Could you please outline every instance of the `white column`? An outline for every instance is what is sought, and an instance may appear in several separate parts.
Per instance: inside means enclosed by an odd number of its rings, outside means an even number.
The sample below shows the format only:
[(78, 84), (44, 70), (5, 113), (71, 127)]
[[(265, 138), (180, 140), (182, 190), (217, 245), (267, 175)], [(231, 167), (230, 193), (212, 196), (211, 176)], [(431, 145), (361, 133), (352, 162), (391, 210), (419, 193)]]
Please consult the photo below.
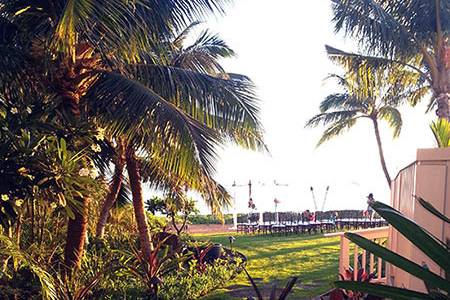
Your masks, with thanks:
[(233, 198), (233, 227), (229, 229), (237, 229), (237, 217), (236, 200), (236, 186), (233, 186), (234, 193)]

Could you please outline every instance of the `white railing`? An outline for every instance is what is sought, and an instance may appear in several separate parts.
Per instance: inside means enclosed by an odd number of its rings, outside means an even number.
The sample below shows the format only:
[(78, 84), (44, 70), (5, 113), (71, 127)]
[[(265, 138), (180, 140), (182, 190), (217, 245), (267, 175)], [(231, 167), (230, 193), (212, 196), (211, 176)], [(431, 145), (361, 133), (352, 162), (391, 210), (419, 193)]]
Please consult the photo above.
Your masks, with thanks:
[[(375, 257), (371, 252), (369, 256), (369, 262), (367, 262), (367, 251), (350, 242), (344, 235), (344, 233), (333, 233), (326, 236), (340, 236), (340, 245), (339, 268), (339, 273), (344, 274), (346, 270), (350, 269), (350, 264), (351, 256), (353, 256), (353, 276), (356, 281), (360, 264), (365, 269), (366, 273), (375, 275), (374, 281), (381, 282), (386, 282), (386, 278), (382, 275), (383, 260), (377, 256), (376, 261), (376, 267), (375, 264)], [(387, 240), (389, 232), (388, 227), (378, 227), (380, 228), (375, 228), (352, 231), (351, 232), (359, 235), (373, 241), (380, 242)], [(359, 261), (360, 255), (361, 253), (361, 261)]]

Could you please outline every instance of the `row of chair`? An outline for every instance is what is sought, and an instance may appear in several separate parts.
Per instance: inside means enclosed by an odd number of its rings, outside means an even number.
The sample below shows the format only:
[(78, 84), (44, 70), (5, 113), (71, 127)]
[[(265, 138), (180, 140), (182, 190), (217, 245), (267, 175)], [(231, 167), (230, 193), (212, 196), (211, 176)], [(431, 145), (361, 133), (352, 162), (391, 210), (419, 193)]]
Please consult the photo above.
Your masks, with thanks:
[[(306, 222), (309, 221), (302, 212), (281, 212), (277, 213), (273, 212), (263, 212), (263, 223), (273, 223), (277, 222), (282, 223)], [(340, 211), (326, 211), (324, 212), (320, 211), (314, 212), (316, 221), (336, 219), (359, 219), (363, 220), (367, 218), (364, 211), (360, 210), (344, 210)], [(239, 215), (238, 218), (238, 223), (245, 223), (249, 222), (254, 223), (259, 221), (260, 215), (257, 211), (249, 214)]]
[(328, 232), (339, 230), (362, 229), (386, 226), (387, 222), (381, 219), (338, 219), (336, 220), (326, 220), (311, 222), (289, 222), (291, 221), (277, 222), (252, 223), (250, 222), (237, 224), (237, 233), (250, 234), (306, 234), (312, 234)]

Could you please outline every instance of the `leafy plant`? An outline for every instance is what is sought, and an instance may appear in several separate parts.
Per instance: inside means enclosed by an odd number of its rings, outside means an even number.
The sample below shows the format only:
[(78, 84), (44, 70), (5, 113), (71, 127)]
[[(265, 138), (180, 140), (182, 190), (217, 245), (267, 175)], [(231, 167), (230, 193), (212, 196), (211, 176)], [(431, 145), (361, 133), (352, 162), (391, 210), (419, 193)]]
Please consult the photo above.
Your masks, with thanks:
[(121, 251), (111, 249), (108, 244), (98, 240), (94, 240), (89, 246), (81, 263), (80, 269), (69, 277), (63, 277), (56, 273), (56, 282), (58, 289), (58, 299), (65, 300), (97, 299), (110, 294), (113, 290), (111, 286), (117, 281), (121, 281), (120, 274), (127, 262), (126, 257)]
[[(288, 296), (298, 279), (298, 277), (292, 277), (287, 283), (286, 285), (281, 292), (281, 293), (277, 298), (276, 293), (276, 284), (273, 285), (272, 288), (269, 298), (269, 300), (285, 300), (287, 296)], [(243, 269), (247, 276), (257, 296), (257, 300), (264, 300), (263, 296), (254, 280), (250, 275), (246, 269), (245, 266)], [(254, 299), (253, 297), (249, 297), (246, 299), (250, 300)]]
[[(355, 292), (350, 290), (334, 289), (329, 294), (330, 300), (358, 299), (366, 299), (377, 300), (381, 298), (374, 296), (360, 292)], [(340, 274), (341, 281), (360, 282), (370, 282), (376, 276), (373, 274), (369, 274), (362, 268), (358, 270), (356, 280), (354, 277), (354, 273), (352, 269), (347, 269), (344, 274)]]
[(193, 300), (205, 295), (216, 289), (225, 285), (231, 279), (235, 276), (236, 272), (235, 266), (229, 264), (225, 261), (218, 260), (211, 264), (205, 265), (205, 267), (200, 273), (198, 269), (198, 262), (195, 260), (191, 260), (186, 268), (184, 268), (166, 277), (161, 285), (159, 293), (160, 298), (169, 300), (174, 299), (180, 299)]
[(446, 119), (439, 119), (435, 121), (430, 125), (431, 129), (435, 138), (437, 144), (439, 148), (449, 147), (450, 145), (450, 122)]
[(153, 197), (146, 201), (146, 209), (152, 213), (159, 212), (167, 216), (170, 221), (172, 226), (175, 230), (177, 235), (179, 235), (185, 230), (190, 216), (199, 212), (195, 206), (196, 202), (192, 199), (187, 197), (184, 193), (169, 193), (165, 198)]
[[(422, 280), (427, 288), (428, 293), (423, 293), (403, 288), (387, 286), (366, 282), (356, 282), (340, 281), (336, 282), (336, 286), (344, 289), (368, 293), (388, 298), (399, 299), (450, 299), (450, 281), (428, 270), (427, 266), (422, 266), (398, 254), (363, 237), (353, 233), (346, 233), (345, 236), (354, 243), (386, 261), (387, 262)], [(402, 215), (400, 212), (391, 207), (380, 202), (374, 202), (371, 205), (375, 211), (419, 249), (444, 270), (448, 275), (450, 272), (450, 254), (448, 246), (432, 235), (426, 230), (418, 224)], [(416, 197), (417, 201), (427, 210), (439, 219), (449, 224), (450, 220), (441, 213), (428, 202), (420, 197)]]
[(205, 248), (200, 248), (195, 249), (196, 251), (195, 250), (196, 253), (194, 254), (197, 260), (197, 268), (199, 272), (203, 272), (206, 270), (207, 266), (207, 259), (206, 259), (208, 254), (211, 250), (214, 245), (210, 244), (212, 245), (209, 245)]
[[(15, 273), (20, 269), (26, 268), (32, 272), (38, 279), (41, 285), (41, 291), (43, 299), (58, 299), (56, 285), (53, 277), (34, 260), (27, 252), (23, 251), (12, 241), (7, 237), (3, 235), (0, 235), (0, 255), (4, 258), (3, 262), (8, 266), (8, 261), (11, 261), (13, 267), (12, 269)], [(3, 275), (7, 275), (3, 271)]]
[(152, 299), (157, 299), (159, 285), (163, 282), (163, 277), (178, 269), (182, 260), (187, 258), (187, 256), (169, 251), (169, 247), (164, 244), (164, 240), (161, 240), (151, 252), (149, 257), (147, 260), (144, 255), (133, 246), (132, 246), (132, 258), (126, 266), (131, 273), (141, 280), (141, 281), (145, 286)]

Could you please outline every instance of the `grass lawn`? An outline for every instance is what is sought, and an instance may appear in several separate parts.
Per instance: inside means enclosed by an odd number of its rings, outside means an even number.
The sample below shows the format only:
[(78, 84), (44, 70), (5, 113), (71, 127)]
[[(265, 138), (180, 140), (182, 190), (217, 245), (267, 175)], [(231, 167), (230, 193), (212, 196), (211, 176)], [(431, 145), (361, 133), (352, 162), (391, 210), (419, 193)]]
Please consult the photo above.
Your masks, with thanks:
[[(234, 235), (236, 239), (233, 248), (245, 254), (248, 258), (247, 270), (262, 289), (267, 298), (273, 285), (275, 282), (280, 290), (291, 276), (298, 276), (299, 278), (293, 291), (288, 299), (309, 299), (325, 292), (332, 287), (332, 282), (336, 280), (338, 271), (339, 241), (337, 237), (330, 238), (319, 235), (311, 236), (292, 235), (288, 236), (268, 236)], [(241, 299), (255, 295), (245, 274), (242, 273), (226, 287), (204, 298), (204, 300)], [(198, 240), (209, 240), (229, 247), (228, 234), (214, 235), (195, 235)]]

